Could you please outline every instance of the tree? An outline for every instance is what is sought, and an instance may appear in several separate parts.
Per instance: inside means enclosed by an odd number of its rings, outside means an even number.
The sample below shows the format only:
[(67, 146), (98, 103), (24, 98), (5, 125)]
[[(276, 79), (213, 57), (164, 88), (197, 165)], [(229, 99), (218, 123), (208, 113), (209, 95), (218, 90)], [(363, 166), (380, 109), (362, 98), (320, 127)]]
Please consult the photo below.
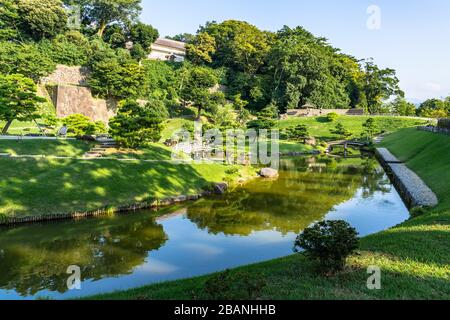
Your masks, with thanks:
[(88, 82), (94, 93), (104, 98), (111, 97), (119, 99), (135, 98), (140, 97), (144, 81), (144, 69), (135, 61), (128, 56), (123, 57), (112, 55), (106, 51), (103, 56), (93, 58), (97, 61), (93, 62), (91, 67), (92, 71)]
[(18, 38), (20, 33), (18, 27), (19, 21), (19, 17), (17, 1), (13, 0), (2, 0), (0, 3), (0, 40), (10, 40)]
[(46, 53), (39, 44), (30, 43), (28, 44), (18, 44), (10, 42), (3, 42), (0, 46), (0, 73), (5, 74), (21, 74), (38, 82), (40, 78), (46, 76), (55, 70), (56, 65)]
[(381, 69), (371, 61), (366, 61), (364, 68), (365, 73), (363, 81), (363, 89), (366, 99), (369, 113), (376, 114), (381, 106), (384, 100), (389, 99), (391, 96), (396, 95), (403, 98), (404, 94), (399, 87), (399, 82), (394, 69)]
[(173, 36), (168, 36), (165, 38), (169, 39), (186, 43), (190, 43), (194, 41), (195, 35), (188, 33), (183, 33)]
[(447, 117), (450, 113), (450, 101), (446, 100), (433, 99), (429, 99), (429, 100), (424, 101), (419, 107), (417, 111), (418, 115), (423, 117), (436, 118), (443, 118)]
[(217, 100), (222, 97), (224, 101), (223, 94), (215, 93), (211, 93), (211, 89), (218, 84), (218, 78), (212, 69), (205, 67), (193, 66), (187, 71), (186, 80), (182, 85), (182, 89), (179, 96), (185, 101), (191, 102), (198, 110), (198, 117), (200, 117), (202, 110), (206, 110), (215, 105), (217, 105)]
[(58, 0), (18, 0), (17, 3), (21, 26), (24, 32), (37, 39), (53, 37), (62, 32), (66, 28), (67, 22), (67, 15), (63, 7), (62, 1)]
[(46, 100), (37, 96), (37, 88), (33, 80), (18, 74), (4, 76), (0, 74), (0, 119), (6, 121), (6, 124), (1, 133), (6, 134), (11, 125), (14, 120), (25, 121), (29, 121), (37, 118), (38, 117), (36, 113), (39, 103), (45, 102)]
[(323, 39), (314, 37), (302, 28), (291, 29), (285, 26), (278, 34), (278, 39), (273, 46), (268, 61), (272, 76), (271, 80), (272, 86), (273, 98), (281, 110), (296, 109), (307, 103), (313, 104), (318, 108), (328, 109), (333, 108), (348, 108), (350, 100), (347, 90), (348, 79), (343, 79), (342, 63), (337, 67), (338, 56), (333, 48), (325, 43)]
[(363, 122), (363, 126), (365, 134), (368, 140), (371, 140), (374, 136), (375, 135), (377, 130), (377, 126), (374, 118), (369, 118), (364, 124)]
[(130, 148), (136, 148), (144, 146), (149, 143), (156, 142), (161, 138), (162, 124), (163, 120), (158, 113), (152, 101), (143, 106), (133, 100), (125, 100), (120, 103), (117, 115), (111, 119), (109, 125), (111, 134), (119, 145)]
[(156, 41), (159, 36), (159, 31), (152, 26), (145, 24), (141, 22), (138, 22), (130, 26), (129, 36), (129, 40), (133, 42), (134, 45), (141, 45), (145, 52), (149, 53), (151, 49), (151, 45)]
[(141, 0), (74, 0), (72, 1), (66, 1), (80, 5), (82, 12), (82, 17), (84, 24), (88, 26), (95, 25), (98, 36), (102, 37), (108, 25), (115, 23), (122, 25), (127, 25), (136, 20), (138, 17), (142, 9), (140, 5)]
[(352, 132), (351, 132), (347, 129), (344, 126), (341, 122), (338, 122), (335, 128), (329, 131), (333, 134), (335, 134), (342, 138), (347, 139), (352, 136)]
[(219, 66), (226, 66), (238, 71), (242, 71), (247, 73), (254, 74), (261, 68), (270, 49), (270, 45), (273, 35), (267, 32), (263, 32), (254, 26), (242, 21), (229, 20), (222, 23), (210, 22), (199, 30), (200, 33), (206, 32), (215, 39), (216, 47), (216, 51), (213, 57), (215, 64)]
[(179, 79), (176, 75), (176, 71), (179, 65), (173, 63), (155, 60), (144, 60), (142, 64), (144, 71), (144, 76), (143, 97), (153, 97), (162, 100), (169, 100), (174, 101), (178, 99), (178, 91)]
[(237, 113), (237, 115), (236, 119), (241, 126), (243, 126), (250, 120), (251, 114), (245, 107), (248, 105), (248, 102), (242, 99), (240, 94), (239, 94), (234, 97), (233, 101), (233, 105), (234, 109)]
[(203, 32), (196, 35), (192, 42), (187, 44), (186, 47), (187, 58), (195, 64), (199, 65), (205, 63), (212, 63), (212, 56), (216, 50), (216, 43), (214, 38), (207, 33)]
[(92, 122), (90, 118), (84, 115), (80, 114), (73, 114), (63, 119), (63, 123), (68, 129), (68, 133), (74, 136), (79, 137), (86, 135), (91, 135), (99, 133), (106, 133), (106, 128), (103, 122), (100, 121), (96, 122)]
[(48, 57), (54, 62), (58, 64), (62, 64), (72, 66), (86, 65), (92, 53), (92, 49), (89, 41), (83, 34), (76, 30), (72, 30), (64, 34), (60, 34), (50, 41), (51, 40), (44, 40), (40, 42), (39, 47), (41, 49), (41, 53)]
[(401, 116), (415, 116), (417, 112), (417, 109), (415, 105), (407, 101), (403, 98), (398, 96), (395, 100), (387, 104), (386, 108), (390, 111), (388, 112)]

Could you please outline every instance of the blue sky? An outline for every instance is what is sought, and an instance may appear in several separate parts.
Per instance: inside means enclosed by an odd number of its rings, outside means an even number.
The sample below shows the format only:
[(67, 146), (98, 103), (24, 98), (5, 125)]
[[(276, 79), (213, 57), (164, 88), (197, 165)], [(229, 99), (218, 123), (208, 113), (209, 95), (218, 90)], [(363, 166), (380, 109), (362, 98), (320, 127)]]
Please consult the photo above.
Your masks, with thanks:
[[(383, 67), (390, 67), (396, 69), (408, 99), (415, 102), (432, 97), (442, 97), (450, 95), (450, 1), (444, 0), (273, 0), (143, 0), (143, 9), (142, 20), (158, 28), (162, 36), (173, 35), (184, 32), (195, 33), (199, 26), (210, 20), (222, 21), (229, 19), (244, 20), (265, 30), (275, 31), (286, 25), (293, 27), (300, 25), (317, 35), (327, 37), (331, 44), (358, 58), (374, 58), (376, 63)], [(367, 26), (367, 21), (370, 17), (366, 10), (373, 4), (381, 9), (381, 30), (370, 30)]]

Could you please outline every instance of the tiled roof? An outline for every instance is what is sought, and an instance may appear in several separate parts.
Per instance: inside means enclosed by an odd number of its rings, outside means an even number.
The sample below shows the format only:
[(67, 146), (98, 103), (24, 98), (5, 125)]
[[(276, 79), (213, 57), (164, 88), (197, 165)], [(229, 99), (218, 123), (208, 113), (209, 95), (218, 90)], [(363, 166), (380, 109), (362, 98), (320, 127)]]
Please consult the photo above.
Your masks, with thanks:
[(186, 43), (173, 40), (162, 38), (158, 38), (154, 44), (171, 48), (173, 48), (181, 50), (185, 50), (185, 44)]

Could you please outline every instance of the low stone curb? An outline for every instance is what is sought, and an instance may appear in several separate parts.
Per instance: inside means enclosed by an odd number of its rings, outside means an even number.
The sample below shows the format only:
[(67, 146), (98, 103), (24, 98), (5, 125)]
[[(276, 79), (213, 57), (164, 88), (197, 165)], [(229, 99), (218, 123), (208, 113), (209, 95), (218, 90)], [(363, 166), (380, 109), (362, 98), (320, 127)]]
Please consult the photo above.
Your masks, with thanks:
[(379, 159), (380, 160), (387, 164), (392, 163), (402, 163), (402, 161), (401, 161), (394, 156), (388, 149), (384, 148), (377, 148), (376, 151), (376, 153)]
[[(106, 207), (96, 210), (91, 211), (44, 215), (40, 216), (35, 216), (12, 218), (0, 218), (0, 226), (12, 226), (16, 225), (59, 220), (73, 220), (85, 218), (105, 216), (116, 213), (120, 213), (133, 212), (146, 209), (154, 209), (161, 208), (189, 201), (195, 201), (205, 196), (209, 196), (215, 193), (211, 191), (205, 191), (199, 194), (189, 195), (183, 195), (176, 197), (170, 197), (158, 200), (154, 200), (149, 202), (140, 202), (128, 205), (113, 207)], [(223, 184), (219, 184), (223, 187)]]
[(409, 208), (424, 207), (434, 207), (438, 205), (438, 199), (434, 192), (427, 186), (419, 176), (402, 163), (385, 148), (376, 148), (376, 154), (380, 162), (390, 177), (393, 183), (399, 192), (405, 203)]

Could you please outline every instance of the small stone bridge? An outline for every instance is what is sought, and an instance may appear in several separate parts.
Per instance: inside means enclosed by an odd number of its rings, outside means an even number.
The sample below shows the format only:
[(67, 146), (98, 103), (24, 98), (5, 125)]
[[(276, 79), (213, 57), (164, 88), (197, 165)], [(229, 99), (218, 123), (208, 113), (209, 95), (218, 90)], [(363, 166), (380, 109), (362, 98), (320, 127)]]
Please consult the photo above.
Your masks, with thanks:
[(326, 151), (328, 153), (332, 151), (335, 146), (344, 146), (344, 150), (346, 151), (349, 145), (350, 146), (359, 147), (363, 147), (367, 146), (367, 143), (360, 142), (351, 140), (340, 140), (336, 141), (332, 141), (327, 143), (328, 145), (328, 147)]

